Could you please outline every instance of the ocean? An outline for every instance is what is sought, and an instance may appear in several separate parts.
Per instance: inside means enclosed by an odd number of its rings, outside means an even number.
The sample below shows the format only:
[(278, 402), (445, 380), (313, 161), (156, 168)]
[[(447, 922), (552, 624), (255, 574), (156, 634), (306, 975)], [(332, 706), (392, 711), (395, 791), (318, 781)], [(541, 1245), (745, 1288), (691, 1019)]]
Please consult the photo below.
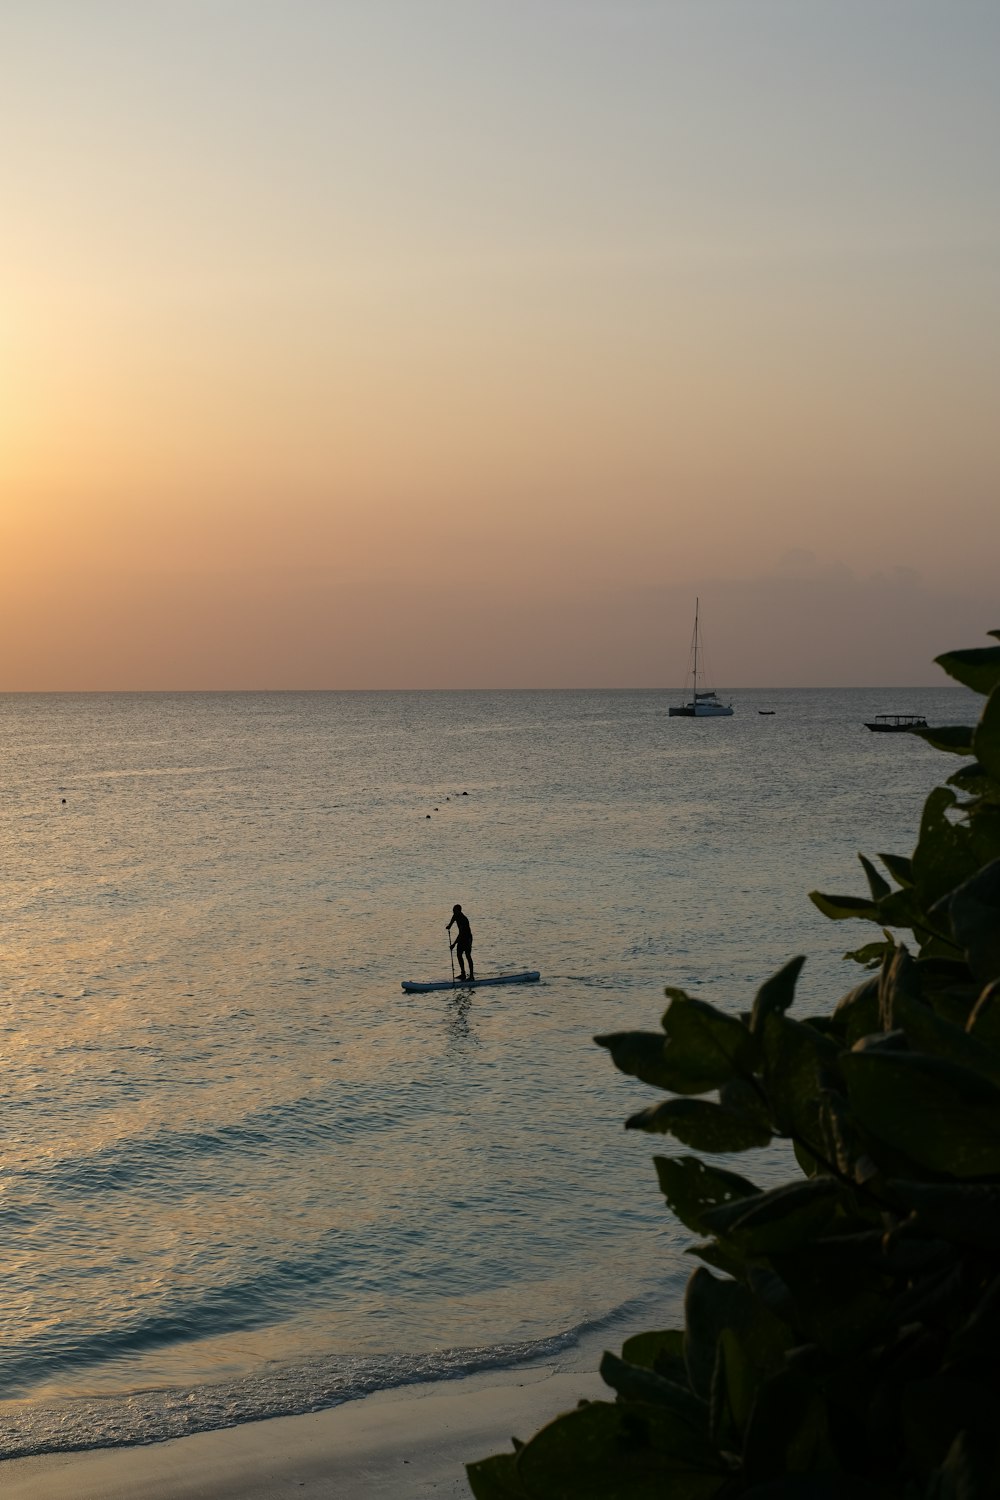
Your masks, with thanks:
[[(622, 1330), (678, 1317), (692, 1239), (659, 1198), (651, 1155), (678, 1147), (621, 1129), (625, 1116), (656, 1096), (615, 1072), (595, 1033), (657, 1026), (667, 983), (739, 1012), (778, 965), (805, 952), (800, 1009), (827, 1010), (862, 974), (842, 953), (873, 935), (863, 924), (827, 922), (807, 900), (807, 890), (864, 892), (857, 851), (910, 853), (924, 797), (956, 764), (910, 736), (871, 736), (862, 723), (878, 711), (922, 711), (932, 723), (974, 721), (979, 701), (962, 689), (738, 692), (731, 720), (668, 719), (669, 694), (655, 691), (11, 695), (0, 698), (2, 910), (0, 1213), (0, 1456), (138, 1442), (320, 1407), (382, 1387), (616, 1344)], [(470, 914), (478, 974), (537, 967), (541, 984), (404, 996), (399, 982), (450, 977), (446, 922), (456, 901)], [(780, 1179), (785, 1159), (776, 1150), (738, 1165), (763, 1182)]]

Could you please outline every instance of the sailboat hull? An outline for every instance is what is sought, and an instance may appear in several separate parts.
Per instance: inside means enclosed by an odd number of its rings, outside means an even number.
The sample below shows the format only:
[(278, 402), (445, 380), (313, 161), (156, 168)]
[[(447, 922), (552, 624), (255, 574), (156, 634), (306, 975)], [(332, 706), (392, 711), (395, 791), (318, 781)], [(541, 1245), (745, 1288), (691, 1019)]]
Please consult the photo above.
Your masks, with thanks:
[(668, 709), (668, 716), (675, 717), (709, 717), (732, 716), (734, 711), (732, 706), (719, 703), (714, 704), (701, 702), (695, 704), (691, 703), (680, 706), (673, 706)]

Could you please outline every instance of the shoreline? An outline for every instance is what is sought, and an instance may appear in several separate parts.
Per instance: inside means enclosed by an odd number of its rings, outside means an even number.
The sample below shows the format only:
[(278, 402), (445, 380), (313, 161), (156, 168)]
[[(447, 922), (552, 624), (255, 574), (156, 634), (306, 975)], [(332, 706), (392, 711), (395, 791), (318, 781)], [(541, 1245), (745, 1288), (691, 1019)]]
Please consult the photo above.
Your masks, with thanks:
[(510, 1451), (512, 1435), (524, 1438), (582, 1399), (613, 1399), (613, 1394), (596, 1373), (552, 1362), (392, 1388), (313, 1413), (272, 1418), (145, 1445), (43, 1454), (0, 1461), (0, 1483), (6, 1500), (289, 1500), (293, 1497), (344, 1497), (348, 1500), (408, 1500), (462, 1500), (471, 1495), (463, 1466), (497, 1452)]

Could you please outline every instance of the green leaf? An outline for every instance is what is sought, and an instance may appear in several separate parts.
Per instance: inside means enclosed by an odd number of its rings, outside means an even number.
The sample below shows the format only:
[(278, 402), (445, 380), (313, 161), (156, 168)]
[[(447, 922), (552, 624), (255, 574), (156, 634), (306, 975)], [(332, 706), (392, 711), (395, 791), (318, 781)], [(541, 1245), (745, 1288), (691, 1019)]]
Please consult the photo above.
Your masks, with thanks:
[(687, 1378), (683, 1352), (684, 1334), (682, 1330), (645, 1331), (626, 1340), (622, 1348), (622, 1358), (631, 1364), (642, 1366), (678, 1383), (686, 1382)]
[(857, 1053), (884, 1052), (909, 1054), (911, 1050), (904, 1034), (900, 1029), (889, 1032), (877, 1031), (870, 1035), (861, 1038), (851, 1050)]
[(928, 919), (924, 905), (915, 889), (900, 889), (894, 891), (880, 901), (877, 908), (878, 920), (882, 928), (909, 929), (920, 935), (923, 940), (934, 931)]
[(703, 1080), (698, 1088), (690, 1087), (682, 1091), (687, 1093), (702, 1092), (718, 1087), (732, 1078), (753, 1073), (757, 1050), (747, 1028), (740, 1020), (725, 1014), (710, 1004), (698, 1000), (673, 998), (661, 1020), (668, 1039), (667, 1058), (676, 1062), (677, 1067), (684, 1070), (691, 1081)]
[[(721, 1387), (730, 1420), (738, 1439), (737, 1451), (742, 1448), (742, 1440), (761, 1381), (761, 1374), (749, 1356), (743, 1342), (733, 1328), (724, 1328), (719, 1336), (717, 1374), (713, 1384)], [(713, 1419), (713, 1428), (723, 1425)]]
[(792, 1145), (795, 1158), (803, 1174), (810, 1179), (825, 1174), (826, 1168), (821, 1158), (813, 1154), (799, 1140), (793, 1140)]
[(953, 678), (974, 691), (985, 695), (990, 694), (1000, 681), (1000, 647), (987, 647), (960, 650), (949, 652), (935, 658), (936, 662)]
[(516, 1453), (497, 1455), (465, 1466), (471, 1492), (476, 1500), (532, 1500), (528, 1493), (521, 1483), (518, 1471)]
[(872, 901), (850, 896), (839, 896), (829, 895), (816, 891), (810, 891), (809, 898), (822, 913), (833, 920), (857, 919), (879, 921), (878, 908)]
[(973, 730), (971, 726), (942, 726), (913, 730), (914, 734), (924, 740), (934, 748), (946, 752), (961, 755), (972, 755)]
[(735, 1454), (742, 1447), (742, 1435), (738, 1427), (730, 1404), (725, 1365), (725, 1344), (728, 1336), (732, 1339), (732, 1331), (724, 1329), (720, 1332), (716, 1347), (716, 1355), (711, 1384), (711, 1395), (709, 1404), (710, 1420), (709, 1430), (712, 1443), (721, 1451)]
[(910, 858), (883, 853), (879, 853), (878, 857), (898, 884), (902, 886), (909, 886), (913, 884), (912, 863)]
[(632, 1031), (594, 1036), (593, 1041), (610, 1052), (615, 1066), (620, 1071), (650, 1085), (670, 1090), (674, 1090), (673, 1073), (665, 1059), (666, 1039), (662, 1032)]
[(838, 1044), (841, 1044), (840, 1028), (831, 1016), (812, 1014), (800, 1017), (801, 1022), (812, 1030), (817, 1032)]
[(826, 1176), (789, 1184), (707, 1211), (704, 1216), (708, 1232), (734, 1240), (745, 1255), (764, 1258), (774, 1253), (791, 1251), (822, 1237), (842, 1211), (845, 1195), (844, 1190), (836, 1180)]
[(544, 1426), (517, 1454), (517, 1472), (530, 1500), (664, 1500), (665, 1494), (683, 1500), (710, 1500), (724, 1482), (725, 1472), (707, 1440), (666, 1408), (647, 1404), (590, 1402)]
[(756, 1080), (742, 1079), (734, 1079), (724, 1084), (718, 1091), (719, 1102), (724, 1108), (770, 1132), (771, 1121), (766, 1102), (760, 1085)]
[(754, 1000), (750, 1026), (751, 1032), (759, 1033), (767, 1015), (784, 1013), (793, 1004), (797, 980), (805, 961), (805, 956), (798, 956), (789, 961), (774, 975), (761, 986)]
[(980, 984), (988, 984), (1000, 977), (1000, 859), (995, 859), (953, 892), (947, 902), (950, 925), (955, 938), (967, 955), (970, 967)]
[(988, 775), (978, 763), (974, 762), (963, 766), (947, 779), (947, 784), (975, 801), (964, 805), (975, 808), (1000, 804), (1000, 781)]
[[(818, 1171), (808, 1174), (839, 1178), (845, 1185), (864, 1181), (864, 1174), (858, 1175), (858, 1165), (865, 1160), (867, 1143), (856, 1125), (842, 1083), (836, 1088), (825, 1088), (818, 1099), (817, 1118), (819, 1133), (811, 1150), (817, 1161)], [(811, 1149), (806, 1142), (806, 1151)]]
[(728, 1246), (724, 1247), (718, 1240), (712, 1240), (686, 1247), (683, 1253), (698, 1258), (707, 1265), (734, 1279), (742, 1279), (746, 1269), (745, 1259)]
[(661, 1189), (673, 1213), (689, 1228), (698, 1233), (707, 1233), (703, 1222), (706, 1211), (739, 1199), (745, 1199), (760, 1191), (753, 1183), (735, 1173), (711, 1166), (694, 1156), (658, 1157), (654, 1161)]
[(859, 853), (858, 857), (865, 872), (873, 901), (878, 901), (890, 893), (891, 889), (890, 885), (876, 869), (869, 859)]
[(832, 1091), (825, 1091), (820, 1102), (819, 1120), (825, 1161), (833, 1165), (844, 1178), (855, 1181), (855, 1164), (863, 1154), (863, 1148), (845, 1099)]
[(714, 1153), (737, 1152), (767, 1145), (771, 1138), (771, 1131), (740, 1114), (713, 1103), (697, 1099), (681, 1098), (671, 1100), (631, 1116), (626, 1122), (626, 1128), (643, 1130), (651, 1133), (670, 1134), (689, 1147)]
[(764, 1081), (774, 1120), (781, 1132), (797, 1137), (815, 1153), (820, 1150), (819, 1106), (822, 1092), (832, 1080), (839, 1080), (838, 1061), (840, 1050), (835, 1042), (807, 1025), (796, 1022), (785, 1016), (773, 1014), (766, 1017), (763, 1030)]
[(835, 1019), (845, 1027), (847, 1045), (852, 1046), (862, 1037), (878, 1030), (880, 1025), (880, 982), (878, 977), (872, 977), (853, 989), (838, 1002), (834, 1014)]
[(893, 1023), (902, 1028), (913, 1051), (944, 1059), (978, 1074), (1000, 1087), (1000, 1056), (962, 1028), (940, 1018), (924, 1004), (906, 993), (898, 992), (893, 1003)]
[[(973, 875), (979, 866), (968, 826), (954, 823), (947, 815), (957, 807), (957, 798), (953, 790), (938, 786), (926, 799), (921, 824), (919, 841), (913, 856), (914, 881), (919, 901), (924, 910)], [(887, 918), (887, 925), (904, 925)]]
[(676, 1093), (695, 1095), (713, 1090), (731, 1078), (753, 1070), (755, 1051), (753, 1040), (743, 1023), (705, 1002), (675, 995), (663, 1018), (665, 1037), (643, 1032), (619, 1033), (596, 1037), (595, 1041), (609, 1050), (618, 1068), (647, 1082)]
[(782, 1367), (786, 1351), (794, 1341), (791, 1331), (748, 1287), (737, 1281), (719, 1279), (700, 1267), (689, 1280), (685, 1300), (686, 1325), (685, 1354), (691, 1388), (707, 1400), (711, 1399), (720, 1339), (725, 1329), (735, 1333), (751, 1366), (762, 1376)]
[(893, 946), (891, 940), (882, 940), (884, 941), (867, 944), (858, 949), (846, 952), (842, 957), (846, 960), (851, 960), (869, 968), (880, 967), (886, 954)]
[(901, 1028), (894, 1015), (896, 1005), (905, 995), (920, 997), (920, 984), (915, 963), (905, 946), (894, 946), (884, 960), (879, 979), (879, 1021), (881, 1030), (889, 1033)]
[(977, 1001), (968, 1019), (967, 1028), (970, 1035), (993, 1050), (1000, 1053), (1000, 979), (985, 987)]
[(685, 1372), (683, 1383), (669, 1379), (653, 1371), (620, 1358), (609, 1352), (604, 1352), (598, 1371), (605, 1383), (615, 1390), (620, 1399), (664, 1406), (694, 1430), (707, 1436), (709, 1414), (706, 1405), (691, 1392)]
[(702, 1267), (690, 1276), (685, 1297), (685, 1356), (691, 1389), (706, 1401), (711, 1400), (713, 1377), (716, 1365), (718, 1342), (724, 1329), (750, 1325), (756, 1319), (757, 1311), (752, 1294), (740, 1282), (718, 1279)]
[(979, 989), (964, 958), (944, 958), (931, 956), (918, 958), (917, 965), (921, 996), (937, 1015), (965, 1029), (979, 993)]
[(982, 1176), (1000, 1172), (1000, 1089), (968, 1070), (937, 1058), (906, 1052), (856, 1049), (841, 1059), (851, 1105), (862, 1128), (932, 1171), (959, 1178)]
[(973, 735), (972, 744), (979, 764), (994, 781), (1000, 780), (1000, 693), (993, 692)]

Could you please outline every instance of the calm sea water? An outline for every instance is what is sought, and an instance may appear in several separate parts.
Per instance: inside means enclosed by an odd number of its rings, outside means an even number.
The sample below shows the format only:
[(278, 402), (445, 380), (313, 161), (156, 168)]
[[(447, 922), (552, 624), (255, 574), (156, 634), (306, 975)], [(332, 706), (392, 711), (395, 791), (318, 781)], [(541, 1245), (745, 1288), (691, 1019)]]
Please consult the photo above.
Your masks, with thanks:
[[(656, 1191), (651, 1141), (620, 1129), (647, 1091), (617, 1074), (590, 1037), (608, 1029), (656, 1026), (669, 982), (737, 1011), (791, 954), (808, 953), (801, 1004), (825, 1008), (859, 976), (840, 956), (868, 930), (825, 921), (806, 900), (807, 889), (863, 890), (856, 850), (910, 852), (923, 797), (954, 765), (909, 736), (870, 736), (861, 723), (877, 711), (923, 710), (932, 722), (972, 721), (977, 700), (946, 690), (739, 693), (731, 721), (669, 720), (661, 692), (7, 696), (0, 699), (2, 892), (0, 1223), (0, 1454), (143, 1440), (320, 1406), (376, 1387), (577, 1348), (589, 1331), (662, 1316), (689, 1274), (688, 1232), (670, 1220)], [(449, 976), (446, 922), (456, 900), (472, 917), (478, 973), (538, 967), (540, 986), (403, 996), (399, 981)]]

